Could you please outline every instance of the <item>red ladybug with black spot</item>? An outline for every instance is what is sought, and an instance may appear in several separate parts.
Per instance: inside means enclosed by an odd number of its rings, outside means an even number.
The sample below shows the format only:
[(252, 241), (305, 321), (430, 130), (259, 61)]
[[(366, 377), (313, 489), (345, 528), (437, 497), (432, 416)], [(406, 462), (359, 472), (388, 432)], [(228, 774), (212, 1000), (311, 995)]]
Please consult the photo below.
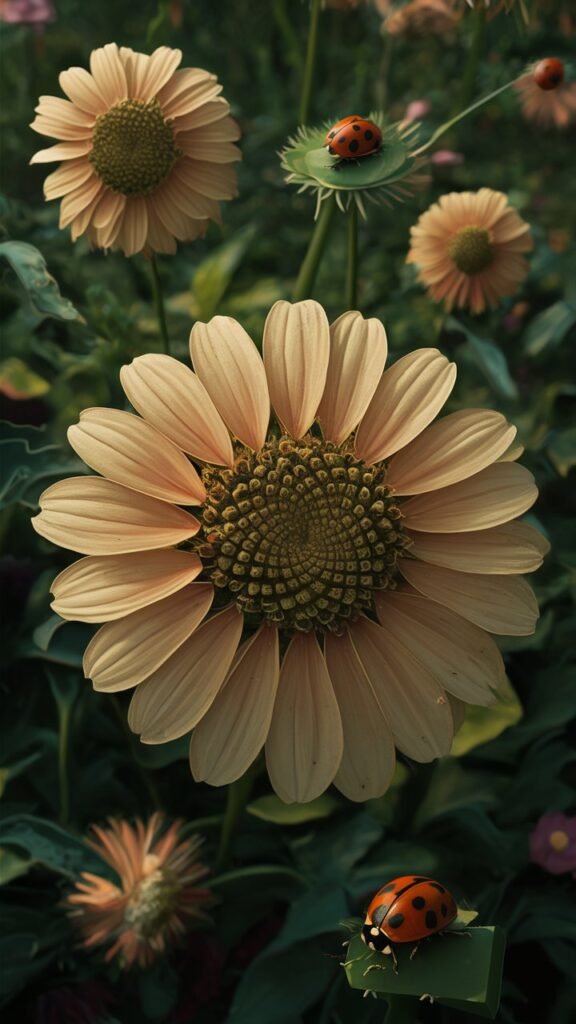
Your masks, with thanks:
[(562, 82), (564, 78), (564, 66), (561, 60), (557, 58), (545, 58), (537, 63), (534, 68), (533, 75), (536, 83), (543, 91), (550, 91), (556, 89)]
[(342, 161), (353, 161), (373, 155), (379, 151), (382, 145), (382, 132), (379, 126), (374, 122), (358, 115), (351, 115), (335, 123), (326, 135), (325, 144), (330, 155), (338, 157)]
[(397, 965), (394, 949), (395, 944), (416, 943), (410, 957), (415, 954), (419, 942), (444, 929), (456, 919), (458, 910), (455, 900), (446, 888), (434, 879), (417, 875), (405, 875), (390, 881), (377, 892), (369, 905), (361, 935), (362, 940), (371, 950), (392, 956), (395, 969)]

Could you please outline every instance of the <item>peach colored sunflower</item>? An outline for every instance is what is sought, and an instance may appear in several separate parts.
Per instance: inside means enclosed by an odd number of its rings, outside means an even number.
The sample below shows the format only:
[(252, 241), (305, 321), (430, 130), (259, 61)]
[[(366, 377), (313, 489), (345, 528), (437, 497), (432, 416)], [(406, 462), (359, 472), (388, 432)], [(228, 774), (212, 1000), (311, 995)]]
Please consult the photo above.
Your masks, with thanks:
[(513, 461), (519, 452), (509, 449), (516, 431), (499, 413), (484, 409), (455, 412), (432, 424), (453, 389), (457, 369), (435, 348), (416, 350), (385, 370), (387, 338), (381, 322), (348, 311), (331, 325), (317, 302), (277, 302), (269, 313), (264, 329), (263, 358), (238, 322), (221, 316), (194, 326), (189, 343), (195, 372), (165, 354), (142, 355), (120, 371), (124, 391), (139, 414), (90, 408), (68, 432), (72, 447), (99, 476), (66, 480), (47, 488), (33, 526), (46, 539), (88, 555), (63, 571), (52, 584), (54, 610), (67, 619), (104, 623), (87, 648), (83, 667), (98, 691), (113, 692), (135, 687), (128, 722), (144, 743), (162, 743), (193, 731), (189, 753), (193, 777), (218, 786), (240, 778), (264, 747), (272, 786), (284, 801), (307, 802), (332, 783), (354, 801), (384, 793), (394, 770), (395, 746), (415, 761), (429, 761), (449, 752), (461, 701), (490, 705), (504, 668), (491, 634), (531, 634), (539, 612), (531, 589), (518, 574), (538, 568), (548, 545), (533, 527), (511, 521), (532, 506), (537, 494), (532, 475)]
[(122, 967), (147, 967), (187, 930), (193, 920), (209, 920), (204, 910), (213, 900), (210, 889), (198, 887), (198, 882), (208, 874), (208, 869), (197, 860), (202, 838), (195, 836), (183, 841), (178, 840), (182, 822), (173, 822), (167, 829), (162, 813), (154, 813), (146, 825), (139, 819), (133, 826), (123, 820), (110, 818), (107, 828), (92, 826), (94, 837), (87, 842), (118, 875), (119, 885), (95, 874), (84, 872), (66, 901), (86, 948), (107, 944), (106, 961), (118, 957)]
[(448, 312), (454, 307), (468, 308), (475, 313), (481, 313), (488, 307), (495, 307), (502, 297), (513, 294), (526, 275), (528, 267), (524, 254), (533, 246), (529, 226), (509, 204), (506, 195), (483, 187), (477, 192), (451, 193), (444, 195), (425, 212), (411, 230), (411, 246), (406, 262), (417, 264), (419, 281), (428, 287), (429, 294), (434, 301), (443, 301)]
[(69, 99), (41, 96), (32, 128), (39, 133), (60, 140), (57, 145), (37, 152), (30, 163), (63, 162), (43, 183), (46, 200), (61, 198), (60, 228), (70, 226), (73, 241), (85, 233), (96, 247), (121, 248), (128, 257), (142, 251), (174, 253), (177, 241), (193, 240), (204, 233), (210, 220), (220, 221), (218, 200), (228, 200), (236, 194), (236, 178), (232, 163), (241, 157), (235, 143), (240, 134), (215, 76), (198, 68), (176, 70), (182, 59), (182, 51), (161, 46), (150, 56), (111, 43), (92, 52), (90, 59), (91, 74), (77, 66), (62, 72), (58, 81)]
[(576, 121), (576, 81), (563, 81), (555, 88), (551, 90), (543, 90), (537, 83), (532, 72), (520, 77), (514, 85), (514, 89), (518, 94), (524, 118), (542, 127), (555, 127), (563, 130)]

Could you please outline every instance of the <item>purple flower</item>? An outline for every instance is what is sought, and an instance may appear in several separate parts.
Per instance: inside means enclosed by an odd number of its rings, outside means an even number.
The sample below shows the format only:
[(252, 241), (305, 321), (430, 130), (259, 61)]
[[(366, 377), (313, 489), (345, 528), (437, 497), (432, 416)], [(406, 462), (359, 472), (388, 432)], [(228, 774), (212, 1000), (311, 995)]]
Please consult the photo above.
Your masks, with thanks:
[(543, 815), (530, 835), (530, 859), (552, 874), (576, 873), (576, 817), (569, 817), (557, 812)]

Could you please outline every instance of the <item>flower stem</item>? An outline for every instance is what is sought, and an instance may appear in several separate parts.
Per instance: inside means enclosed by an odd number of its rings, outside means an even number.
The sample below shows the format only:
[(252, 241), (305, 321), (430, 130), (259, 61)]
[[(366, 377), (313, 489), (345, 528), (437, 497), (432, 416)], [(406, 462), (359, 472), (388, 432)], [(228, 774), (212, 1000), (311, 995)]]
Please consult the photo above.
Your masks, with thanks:
[(171, 347), (167, 327), (163, 293), (156, 256), (152, 254), (150, 262), (152, 271), (152, 288), (154, 301), (161, 335), (163, 340), (164, 350), (166, 354), (171, 355)]
[(310, 296), (327, 239), (335, 208), (335, 201), (334, 196), (330, 195), (321, 204), (320, 212), (312, 235), (306, 255), (300, 269), (293, 293), (293, 301), (300, 301)]
[(483, 4), (477, 4), (474, 9), (473, 16), (473, 32), (471, 45), (464, 73), (463, 81), (459, 99), (459, 105), (468, 106), (474, 92), (480, 59), (484, 43), (486, 24), (486, 9)]
[(386, 1000), (388, 1004), (388, 1009), (385, 1020), (385, 1024), (414, 1024), (417, 1020), (419, 1006), (419, 1002), (416, 998), (386, 994)]
[(356, 203), (352, 202), (349, 207), (347, 215), (347, 269), (346, 292), (346, 310), (356, 310), (358, 306), (358, 209)]
[(430, 150), (440, 138), (454, 126), (470, 114), (479, 109), (509, 89), (513, 87), (518, 79), (514, 79), (485, 96), (469, 106), (440, 126), (423, 145), (413, 152), (413, 156), (418, 156)]
[(319, 30), (319, 26), (321, 7), (321, 0), (312, 0), (311, 5), (306, 58), (299, 110), (299, 125), (307, 125), (309, 118), (314, 74), (316, 59)]
[(59, 728), (58, 749), (58, 773), (59, 781), (60, 823), (64, 826), (68, 824), (69, 816), (69, 794), (68, 769), (69, 732), (71, 708), (70, 704), (60, 701), (58, 705)]
[(221, 871), (228, 863), (232, 840), (238, 823), (249, 799), (256, 776), (259, 769), (258, 762), (254, 762), (242, 777), (229, 785), (227, 796), (227, 802), (221, 829), (218, 853), (216, 864), (216, 872)]
[(302, 57), (300, 44), (289, 17), (286, 10), (285, 0), (273, 0), (273, 13), (275, 22), (278, 29), (284, 40), (286, 51), (290, 60), (300, 75), (304, 73), (304, 62)]

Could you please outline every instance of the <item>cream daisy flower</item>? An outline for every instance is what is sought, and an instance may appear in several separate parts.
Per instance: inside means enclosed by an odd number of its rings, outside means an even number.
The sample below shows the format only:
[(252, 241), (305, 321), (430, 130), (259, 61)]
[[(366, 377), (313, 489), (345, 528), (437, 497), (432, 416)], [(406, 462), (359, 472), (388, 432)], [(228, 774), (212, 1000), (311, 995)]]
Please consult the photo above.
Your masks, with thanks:
[(199, 68), (176, 70), (182, 59), (181, 51), (162, 46), (149, 56), (112, 43), (92, 52), (90, 60), (91, 73), (77, 66), (61, 73), (59, 82), (68, 99), (41, 96), (32, 128), (39, 133), (60, 140), (57, 145), (35, 153), (30, 163), (64, 162), (43, 184), (46, 200), (61, 198), (60, 228), (70, 227), (73, 241), (85, 233), (93, 244), (103, 249), (120, 247), (128, 257), (144, 250), (166, 253), (176, 252), (176, 240), (193, 240), (204, 233), (210, 220), (220, 221), (218, 201), (232, 198), (236, 193), (236, 178), (232, 163), (241, 157), (235, 142), (240, 135), (215, 76)]
[(48, 487), (33, 525), (44, 538), (88, 556), (63, 571), (52, 584), (54, 610), (67, 619), (105, 623), (87, 647), (83, 668), (98, 691), (113, 692), (135, 687), (128, 722), (145, 743), (158, 744), (193, 731), (189, 755), (193, 777), (219, 786), (241, 777), (263, 748), (273, 788), (284, 801), (310, 802), (333, 782), (347, 797), (359, 801), (383, 794), (393, 776), (396, 748), (423, 763), (449, 753), (455, 728), (451, 698), (490, 705), (503, 674), (502, 659), (489, 633), (523, 635), (533, 632), (538, 613), (532, 590), (518, 574), (538, 568), (548, 545), (531, 526), (511, 522), (531, 506), (537, 494), (532, 475), (512, 460), (515, 430), (499, 413), (483, 409), (455, 412), (433, 424), (453, 388), (457, 368), (435, 348), (420, 349), (384, 369), (388, 345), (382, 323), (348, 311), (329, 326), (324, 310), (314, 300), (273, 306), (264, 326), (263, 359), (239, 323), (222, 316), (194, 325), (189, 342), (195, 373), (170, 356), (142, 355), (120, 371), (124, 390), (139, 415), (110, 409), (88, 409), (68, 432), (72, 447), (99, 476), (67, 480)]
[(525, 119), (543, 127), (555, 127), (561, 129), (565, 128), (576, 121), (576, 81), (562, 81), (555, 89), (545, 90), (537, 84), (532, 71), (520, 77), (514, 85), (514, 89), (518, 94), (523, 115)]
[(418, 265), (419, 279), (428, 289), (429, 294), (434, 301), (443, 301), (448, 311), (455, 307), (468, 308), (475, 313), (481, 313), (488, 307), (495, 307), (502, 297), (513, 294), (526, 275), (528, 266), (523, 254), (533, 247), (529, 226), (509, 204), (506, 195), (483, 187), (477, 192), (450, 193), (443, 196), (425, 212), (411, 230), (411, 247), (406, 261)]
[(92, 826), (94, 837), (87, 842), (118, 875), (119, 885), (93, 873), (84, 873), (66, 900), (86, 948), (107, 945), (106, 961), (118, 957), (122, 967), (147, 967), (186, 931), (193, 920), (209, 920), (203, 909), (213, 901), (210, 889), (198, 887), (198, 882), (208, 874), (208, 869), (197, 860), (202, 840), (197, 835), (184, 841), (179, 840), (180, 822), (173, 822), (167, 830), (162, 814), (156, 812), (146, 825), (140, 820), (133, 826), (122, 820), (110, 819), (106, 828)]

